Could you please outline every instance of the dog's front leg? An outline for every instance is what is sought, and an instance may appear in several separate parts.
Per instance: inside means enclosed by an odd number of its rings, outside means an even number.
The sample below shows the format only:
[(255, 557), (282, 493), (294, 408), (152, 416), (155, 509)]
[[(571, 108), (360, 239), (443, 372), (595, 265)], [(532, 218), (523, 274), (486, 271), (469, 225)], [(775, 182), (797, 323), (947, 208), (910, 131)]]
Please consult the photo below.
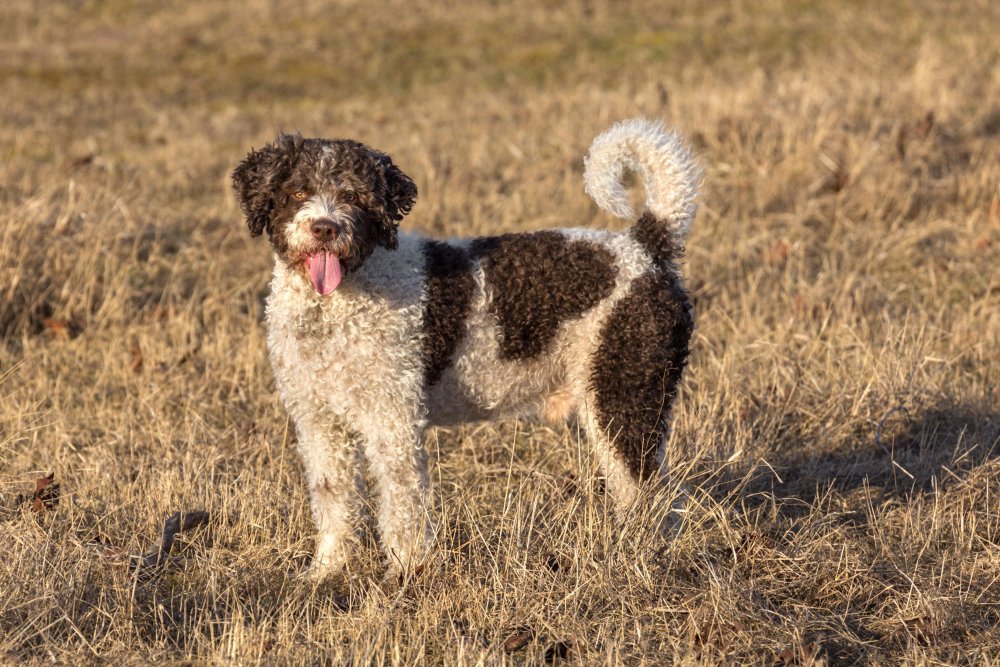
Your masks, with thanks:
[(360, 470), (358, 446), (345, 429), (332, 422), (318, 422), (304, 416), (296, 421), (299, 451), (303, 462), (317, 534), (313, 559), (305, 575), (318, 580), (343, 568), (357, 543), (363, 481)]
[(429, 513), (429, 487), (426, 456), (423, 447), (423, 425), (415, 418), (404, 419), (382, 414), (380, 420), (364, 432), (365, 453), (379, 493), (378, 522), (382, 540), (388, 556), (390, 572), (397, 574), (411, 570), (425, 563), (433, 537), (433, 527)]

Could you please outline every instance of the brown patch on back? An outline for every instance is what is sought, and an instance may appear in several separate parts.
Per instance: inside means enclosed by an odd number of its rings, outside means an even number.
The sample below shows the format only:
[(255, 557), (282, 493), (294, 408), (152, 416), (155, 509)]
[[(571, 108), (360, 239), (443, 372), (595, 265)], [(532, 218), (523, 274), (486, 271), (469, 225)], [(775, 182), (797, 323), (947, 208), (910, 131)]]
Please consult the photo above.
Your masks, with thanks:
[(482, 264), (487, 284), (492, 294), (491, 311), (498, 319), (501, 331), (500, 357), (504, 359), (527, 359), (539, 355), (550, 345), (564, 321), (578, 317), (610, 294), (614, 287), (617, 271), (612, 253), (606, 248), (584, 241), (570, 241), (559, 232), (544, 231), (532, 233), (504, 235), (473, 240), (470, 254)]
[(439, 381), (442, 374), (451, 362), (453, 354), (463, 337), (475, 287), (475, 282), (472, 272), (473, 264), (468, 254), (463, 248), (439, 241), (427, 241), (424, 246), (424, 254), (426, 259), (425, 300), (422, 325), (425, 386), (430, 387)]
[(688, 346), (693, 327), (688, 295), (673, 271), (650, 271), (636, 279), (627, 295), (616, 304), (603, 329), (601, 342), (595, 355), (590, 382), (596, 396), (597, 415), (601, 426), (606, 431), (631, 472), (643, 480), (649, 478), (656, 470), (656, 449), (667, 432), (667, 419), (688, 355)]

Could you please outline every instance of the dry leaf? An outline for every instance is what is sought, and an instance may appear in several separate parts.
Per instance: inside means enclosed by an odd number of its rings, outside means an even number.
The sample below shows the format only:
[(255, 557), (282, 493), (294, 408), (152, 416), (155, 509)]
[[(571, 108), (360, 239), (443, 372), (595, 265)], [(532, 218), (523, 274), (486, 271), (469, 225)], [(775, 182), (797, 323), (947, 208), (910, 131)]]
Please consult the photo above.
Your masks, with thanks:
[(503, 650), (507, 653), (512, 653), (522, 649), (534, 638), (534, 631), (530, 628), (520, 628), (508, 637), (503, 643)]
[(935, 122), (935, 116), (933, 111), (928, 111), (925, 116), (914, 128), (914, 133), (918, 138), (923, 139), (927, 138), (934, 126)]
[(43, 512), (47, 510), (52, 511), (59, 502), (60, 490), (60, 483), (54, 483), (54, 471), (48, 475), (37, 479), (35, 490), (32, 496), (32, 510), (36, 512)]
[(39, 512), (52, 511), (59, 502), (60, 492), (60, 484), (54, 482), (54, 472), (35, 480), (35, 490), (31, 493), (18, 494), (10, 507), (16, 509), (23, 504), (30, 501), (32, 511)]
[(810, 642), (797, 649), (788, 648), (781, 651), (775, 655), (774, 660), (775, 664), (791, 667), (803, 667), (818, 666), (825, 663), (825, 660), (819, 660), (818, 658), (821, 648), (817, 642)]
[(786, 239), (782, 239), (775, 242), (771, 247), (764, 251), (763, 256), (765, 263), (772, 266), (778, 266), (784, 263), (790, 254), (791, 245)]
[(144, 359), (143, 354), (138, 342), (133, 342), (129, 349), (131, 360), (129, 367), (132, 372), (139, 372), (143, 369)]
[(822, 191), (837, 193), (844, 189), (850, 181), (850, 176), (847, 170), (841, 167), (827, 177), (824, 181), (822, 187)]
[(82, 330), (82, 326), (77, 322), (70, 320), (55, 318), (48, 318), (43, 320), (44, 333), (51, 338), (66, 339), (71, 339), (76, 337)]
[(93, 153), (89, 153), (70, 160), (64, 164), (63, 171), (67, 173), (79, 168), (87, 166), (93, 163), (97, 156)]
[(70, 324), (68, 321), (54, 318), (49, 318), (42, 321), (46, 331), (50, 336), (62, 338), (68, 338), (70, 331)]

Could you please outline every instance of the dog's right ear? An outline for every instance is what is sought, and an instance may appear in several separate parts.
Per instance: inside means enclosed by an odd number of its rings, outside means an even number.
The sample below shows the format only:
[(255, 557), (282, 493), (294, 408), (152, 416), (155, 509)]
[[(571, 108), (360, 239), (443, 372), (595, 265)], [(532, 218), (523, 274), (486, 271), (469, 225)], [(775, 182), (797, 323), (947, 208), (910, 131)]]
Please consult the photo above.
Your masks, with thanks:
[(294, 160), (294, 152), (301, 142), (301, 137), (283, 134), (274, 142), (260, 149), (252, 150), (247, 156), (233, 171), (232, 182), (241, 209), (246, 217), (251, 236), (259, 236), (266, 230), (271, 233), (271, 216), (276, 204), (276, 193), (290, 171)]

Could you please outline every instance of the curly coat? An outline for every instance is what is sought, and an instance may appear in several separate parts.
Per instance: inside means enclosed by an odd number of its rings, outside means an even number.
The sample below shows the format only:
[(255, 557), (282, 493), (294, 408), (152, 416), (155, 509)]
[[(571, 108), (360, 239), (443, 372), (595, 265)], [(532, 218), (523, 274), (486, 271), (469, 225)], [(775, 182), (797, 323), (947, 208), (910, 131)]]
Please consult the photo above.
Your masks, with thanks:
[(288, 134), (249, 155), (233, 172), (234, 187), (252, 235), (268, 233), (276, 262), (266, 309), (269, 353), (279, 393), (294, 423), (319, 535), (310, 573), (319, 577), (344, 566), (353, 548), (361, 521), (362, 467), (366, 462), (379, 489), (379, 531), (394, 571), (424, 562), (433, 538), (423, 434), (426, 426), (513, 416), (576, 421), (584, 428), (619, 509), (637, 502), (644, 482), (663, 483), (662, 459), (670, 409), (686, 362), (693, 323), (690, 302), (676, 265), (695, 212), (698, 172), (679, 138), (654, 122), (635, 120), (618, 124), (595, 139), (586, 162), (585, 186), (598, 205), (619, 217), (634, 218), (621, 180), (627, 170), (641, 175), (646, 191), (646, 212), (625, 232), (565, 229), (473, 239), (434, 240), (398, 231), (398, 223), (413, 207), (418, 189), (387, 155), (354, 141), (310, 139)]

